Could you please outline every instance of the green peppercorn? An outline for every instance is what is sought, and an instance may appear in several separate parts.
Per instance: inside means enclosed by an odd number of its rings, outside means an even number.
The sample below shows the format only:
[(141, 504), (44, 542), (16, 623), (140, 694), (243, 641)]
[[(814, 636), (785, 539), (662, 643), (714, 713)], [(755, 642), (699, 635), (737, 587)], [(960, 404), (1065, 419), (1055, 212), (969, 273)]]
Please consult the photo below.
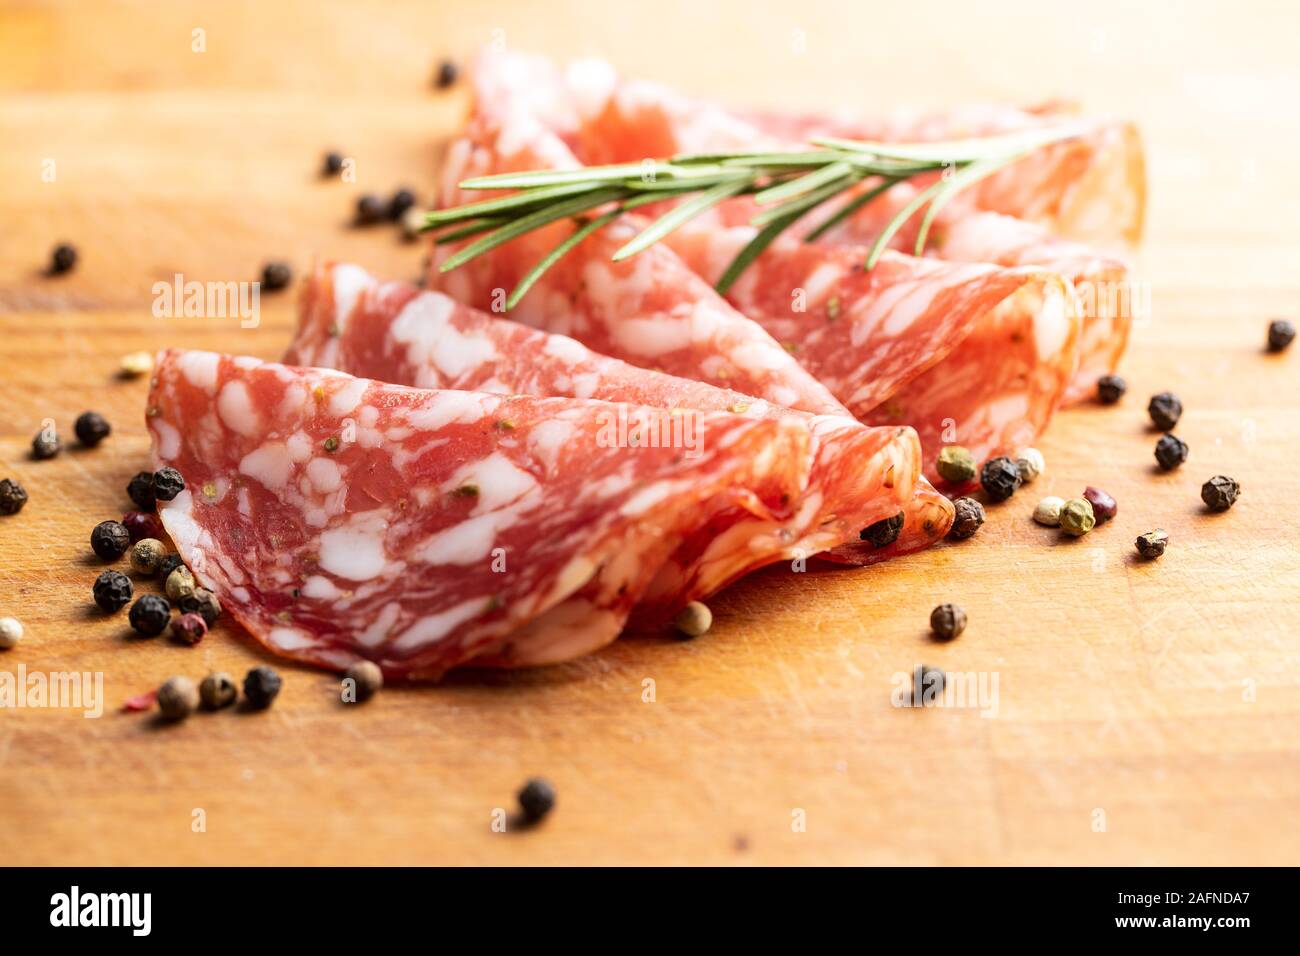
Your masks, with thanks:
[(115, 613), (131, 601), (133, 593), (133, 584), (126, 575), (114, 570), (106, 570), (98, 576), (93, 586), (93, 596), (96, 604), (107, 613)]
[(1149, 560), (1157, 558), (1164, 554), (1169, 540), (1168, 532), (1158, 528), (1153, 531), (1140, 535), (1136, 540), (1136, 549), (1142, 557)]
[(111, 433), (111, 425), (99, 413), (92, 411), (85, 411), (75, 420), (74, 431), (80, 443), (86, 447), (95, 447)]
[(193, 593), (196, 586), (192, 574), (189, 569), (182, 565), (172, 570), (165, 579), (164, 589), (169, 600), (178, 605), (187, 596)]
[(157, 574), (160, 563), (166, 552), (165, 546), (158, 539), (146, 538), (139, 541), (132, 547), (130, 561), (132, 569), (138, 574), (144, 577), (151, 577)]
[(102, 559), (108, 561), (116, 560), (124, 554), (130, 544), (130, 535), (128, 529), (118, 521), (107, 520), (100, 523), (93, 529), (91, 537), (91, 546), (95, 553)]
[(1225, 511), (1232, 507), (1240, 494), (1241, 488), (1238, 482), (1228, 476), (1216, 475), (1203, 484), (1201, 491), (1201, 497), (1203, 501), (1210, 510), (1218, 512)]
[(199, 613), (210, 628), (213, 626), (221, 613), (221, 607), (216, 595), (207, 589), (200, 587), (195, 587), (191, 594), (182, 597), (179, 603), (179, 608), (182, 613)]
[(935, 606), (930, 617), (930, 626), (935, 635), (942, 640), (953, 640), (965, 631), (967, 623), (967, 614), (960, 606), (948, 603)]
[(1066, 500), (1061, 510), (1060, 521), (1060, 528), (1071, 536), (1078, 537), (1087, 533), (1092, 530), (1096, 523), (1096, 518), (1091, 503), (1083, 498)]
[(340, 444), (340, 439), (336, 436), (328, 436), (323, 443), (323, 447), (325, 451), (331, 453), (337, 450)]
[(237, 687), (232, 677), (224, 672), (214, 672), (205, 677), (201, 683), (199, 689), (201, 701), (205, 709), (216, 710), (229, 706), (234, 703), (238, 695)]
[(1173, 434), (1164, 434), (1157, 442), (1155, 449), (1155, 456), (1161, 469), (1167, 471), (1176, 469), (1186, 461), (1189, 451), (1187, 444)]
[(526, 823), (538, 823), (553, 810), (556, 802), (556, 795), (553, 786), (544, 778), (533, 778), (528, 780), (517, 796), (519, 805)]
[(55, 429), (51, 426), (41, 429), (33, 438), (31, 444), (31, 457), (36, 460), (47, 460), (58, 455), (61, 450), (62, 445)]
[(245, 697), (251, 706), (257, 709), (265, 709), (270, 707), (282, 687), (282, 678), (270, 667), (262, 666), (250, 670), (245, 677), (243, 688)]
[(18, 483), (8, 478), (0, 480), (0, 515), (13, 515), (22, 510), (28, 500), (28, 495), (24, 488)]
[[(373, 697), (383, 687), (383, 672), (373, 661), (361, 661), (350, 666), (345, 673), (344, 700), (350, 702), (364, 702)], [(351, 687), (353, 694), (350, 701), (347, 691), (346, 681), (352, 681)]]
[(712, 615), (710, 610), (704, 603), (697, 601), (691, 601), (677, 615), (674, 620), (674, 624), (679, 633), (689, 638), (700, 637), (710, 629), (712, 622)]
[(905, 514), (900, 512), (895, 515), (872, 524), (860, 531), (860, 539), (869, 542), (874, 548), (882, 548), (892, 544), (898, 539), (904, 523)]
[(976, 472), (976, 462), (969, 450), (961, 446), (955, 445), (948, 445), (941, 449), (936, 462), (936, 470), (944, 480), (955, 484), (967, 482), (975, 478)]
[(946, 674), (939, 668), (920, 664), (913, 672), (913, 706), (927, 706), (937, 700), (943, 692), (946, 684)]
[(187, 718), (199, 706), (199, 692), (191, 679), (181, 676), (170, 677), (159, 688), (157, 694), (157, 702), (163, 718), (170, 721), (178, 721)]
[(1148, 407), (1148, 412), (1155, 426), (1165, 432), (1172, 431), (1177, 424), (1183, 412), (1182, 402), (1173, 393), (1163, 392), (1151, 397)]
[(1092, 486), (1087, 486), (1082, 496), (1092, 505), (1095, 518), (1098, 523), (1104, 523), (1114, 517), (1117, 513), (1118, 508), (1116, 500), (1106, 492)]
[(152, 594), (146, 594), (137, 599), (131, 607), (129, 614), (129, 624), (141, 635), (152, 637), (162, 633), (169, 623), (171, 607), (164, 597)]
[(1000, 456), (987, 460), (981, 470), (981, 485), (992, 501), (1001, 502), (1011, 497), (1022, 483), (1020, 472), (1015, 462), (1010, 457)]
[(1277, 319), (1270, 322), (1267, 339), (1269, 351), (1275, 353), (1283, 351), (1289, 347), (1295, 338), (1296, 332), (1293, 322), (1283, 319)]
[(1104, 375), (1099, 378), (1097, 384), (1097, 394), (1099, 402), (1106, 405), (1116, 404), (1122, 398), (1128, 388), (1124, 379), (1117, 375)]
[(155, 498), (159, 501), (171, 501), (186, 487), (183, 477), (174, 467), (163, 467), (152, 475), (152, 490)]
[(130, 481), (127, 487), (127, 494), (140, 511), (146, 512), (154, 510), (155, 505), (155, 497), (153, 489), (153, 472), (143, 471), (136, 474)]
[(974, 535), (986, 520), (986, 515), (982, 504), (973, 498), (965, 497), (959, 497), (953, 501), (954, 511), (954, 520), (947, 537), (952, 540), (965, 540)]

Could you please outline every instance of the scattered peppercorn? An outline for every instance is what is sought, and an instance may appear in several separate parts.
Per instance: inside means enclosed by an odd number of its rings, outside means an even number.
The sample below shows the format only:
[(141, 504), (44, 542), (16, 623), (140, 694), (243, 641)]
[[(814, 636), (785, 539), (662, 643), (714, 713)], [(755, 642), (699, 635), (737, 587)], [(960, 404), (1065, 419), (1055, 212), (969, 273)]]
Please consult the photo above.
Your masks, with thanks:
[(1161, 528), (1141, 535), (1136, 540), (1136, 549), (1142, 557), (1150, 560), (1162, 556), (1165, 552), (1169, 538), (1168, 533)]
[(697, 601), (691, 601), (676, 616), (674, 624), (678, 631), (687, 637), (693, 638), (701, 636), (710, 629), (712, 622), (712, 615), (710, 610), (704, 603)]
[(165, 681), (157, 690), (157, 702), (163, 718), (170, 721), (179, 721), (185, 719), (197, 709), (199, 702), (199, 692), (192, 680), (182, 676), (174, 676)]
[(946, 683), (946, 674), (940, 668), (920, 665), (914, 670), (913, 679), (913, 705), (918, 706), (925, 706), (931, 703), (942, 694)]
[(146, 594), (137, 599), (131, 607), (129, 614), (129, 624), (140, 634), (151, 637), (162, 633), (169, 623), (171, 607), (165, 598), (152, 594)]
[(1060, 517), (1060, 528), (1071, 536), (1078, 537), (1087, 533), (1092, 530), (1096, 523), (1096, 518), (1091, 503), (1085, 499), (1080, 498), (1067, 500), (1062, 507)]
[(323, 447), (325, 451), (331, 453), (337, 450), (340, 444), (340, 439), (336, 436), (328, 436), (323, 443)]
[(87, 447), (95, 447), (111, 433), (111, 424), (98, 413), (93, 411), (85, 411), (77, 418), (74, 424), (74, 431), (80, 443)]
[(183, 598), (193, 593), (196, 587), (191, 571), (182, 564), (171, 571), (165, 581), (165, 591), (169, 600), (178, 606)]
[(1174, 470), (1183, 464), (1187, 459), (1189, 450), (1187, 444), (1173, 434), (1165, 433), (1157, 442), (1155, 449), (1155, 456), (1161, 469), (1167, 471)]
[(1183, 412), (1182, 404), (1178, 397), (1169, 392), (1163, 392), (1151, 397), (1148, 407), (1148, 412), (1154, 425), (1162, 431), (1171, 431), (1177, 424)]
[(143, 471), (136, 474), (130, 481), (127, 487), (127, 494), (140, 511), (152, 511), (155, 506), (155, 497), (153, 489), (153, 472)]
[(956, 445), (948, 445), (941, 449), (936, 462), (936, 468), (941, 478), (952, 483), (962, 483), (972, 480), (976, 474), (976, 465), (973, 455), (964, 447)]
[(182, 613), (197, 613), (201, 615), (209, 627), (213, 627), (221, 612), (221, 606), (216, 596), (210, 590), (200, 587), (195, 587), (192, 593), (181, 598), (179, 608)]
[(1240, 494), (1241, 489), (1239, 483), (1228, 476), (1216, 475), (1204, 483), (1201, 490), (1201, 496), (1204, 503), (1213, 511), (1220, 512), (1228, 510), (1235, 502)]
[(382, 221), (386, 218), (387, 206), (377, 195), (367, 193), (357, 199), (356, 210), (356, 224), (361, 225), (372, 225)]
[(1018, 467), (1013, 460), (1005, 456), (999, 456), (986, 461), (980, 474), (981, 485), (992, 501), (999, 502), (1010, 498), (1020, 486), (1022, 481)]
[(292, 271), (289, 265), (281, 261), (272, 261), (264, 265), (261, 276), (261, 288), (267, 291), (276, 291), (284, 288), (289, 285), (292, 279)]
[(258, 709), (265, 709), (270, 706), (281, 689), (283, 679), (270, 667), (262, 666), (250, 670), (246, 675), (243, 686), (244, 696), (252, 706)]
[(1117, 403), (1127, 391), (1127, 382), (1121, 377), (1114, 374), (1101, 376), (1097, 382), (1097, 396), (1100, 403), (1108, 405)]
[(973, 536), (986, 520), (986, 515), (982, 504), (973, 498), (965, 497), (960, 497), (954, 500), (954, 520), (947, 537), (953, 540), (964, 540)]
[(149, 512), (132, 511), (124, 514), (121, 522), (127, 529), (133, 543), (145, 538), (159, 538), (163, 533), (164, 529), (156, 514)]
[(322, 176), (330, 176), (339, 173), (343, 169), (344, 161), (342, 154), (336, 151), (329, 151), (324, 156), (322, 167)]
[(31, 441), (31, 455), (34, 460), (45, 460), (55, 457), (62, 450), (62, 445), (56, 430), (52, 426), (40, 429)]
[(1025, 448), (1020, 452), (1015, 461), (1021, 480), (1022, 484), (1029, 484), (1036, 480), (1045, 469), (1045, 460), (1041, 452), (1034, 448)]
[(964, 632), (967, 624), (967, 614), (959, 605), (947, 603), (936, 606), (933, 610), (930, 617), (930, 626), (936, 636), (945, 641), (954, 639)]
[(96, 605), (106, 613), (115, 613), (128, 604), (133, 596), (133, 584), (126, 575), (116, 570), (106, 570), (99, 575), (93, 584), (93, 594)]
[(174, 552), (168, 552), (159, 563), (158, 570), (159, 576), (165, 583), (175, 569), (184, 566), (184, 562), (180, 555)]
[(145, 351), (137, 351), (123, 356), (120, 361), (120, 374), (127, 378), (135, 378), (149, 373), (153, 367), (153, 356)]
[(171, 631), (174, 641), (192, 646), (198, 644), (206, 634), (208, 629), (206, 622), (198, 613), (180, 614), (171, 624)]
[(66, 273), (75, 267), (78, 257), (78, 253), (75, 247), (68, 243), (60, 243), (53, 248), (51, 255), (50, 274), (55, 275)]
[(1090, 503), (1097, 523), (1104, 523), (1116, 516), (1118, 508), (1117, 503), (1114, 498), (1105, 491), (1091, 486), (1087, 486), (1082, 497)]
[(234, 703), (238, 695), (237, 687), (232, 677), (223, 672), (214, 672), (205, 677), (201, 683), (199, 689), (201, 701), (204, 708), (210, 710), (216, 710), (229, 706)]
[(536, 823), (540, 821), (552, 811), (556, 802), (556, 795), (553, 786), (544, 778), (531, 778), (517, 794), (519, 806), (527, 823)]
[(386, 211), (387, 218), (394, 222), (400, 222), (405, 213), (416, 205), (416, 197), (411, 190), (404, 188), (398, 188), (389, 200)]
[(97, 555), (104, 560), (109, 561), (116, 560), (124, 554), (131, 543), (129, 531), (120, 522), (110, 520), (102, 522), (95, 526), (90, 539), (92, 548)]
[(1056, 496), (1047, 496), (1041, 500), (1035, 508), (1032, 519), (1037, 523), (1048, 527), (1059, 527), (1062, 509), (1065, 503), (1063, 498)]
[(1289, 347), (1295, 338), (1296, 332), (1293, 322), (1283, 319), (1276, 319), (1270, 323), (1268, 331), (1268, 350), (1275, 353), (1283, 351)]
[(435, 78), (435, 86), (439, 89), (446, 89), (454, 85), (458, 78), (459, 71), (457, 65), (448, 58), (440, 62)]
[(875, 522), (860, 531), (860, 539), (869, 542), (874, 548), (882, 548), (892, 544), (898, 539), (904, 523), (904, 512), (899, 512), (891, 517)]
[(16, 646), (22, 639), (24, 630), (20, 621), (11, 617), (0, 618), (0, 649), (7, 650)]
[(382, 670), (374, 663), (370, 661), (361, 661), (349, 667), (345, 673), (345, 680), (351, 680), (355, 695), (353, 699), (356, 702), (364, 702), (373, 697), (383, 687), (383, 677)]
[(165, 467), (152, 474), (152, 488), (154, 497), (160, 501), (171, 501), (185, 488), (185, 483), (181, 474), (174, 467)]
[(146, 538), (138, 541), (131, 549), (130, 562), (132, 569), (137, 573), (145, 577), (151, 577), (157, 574), (162, 559), (166, 553), (165, 547), (160, 540), (152, 538)]
[(22, 510), (28, 500), (28, 495), (24, 488), (18, 483), (8, 478), (0, 480), (0, 515), (13, 515)]

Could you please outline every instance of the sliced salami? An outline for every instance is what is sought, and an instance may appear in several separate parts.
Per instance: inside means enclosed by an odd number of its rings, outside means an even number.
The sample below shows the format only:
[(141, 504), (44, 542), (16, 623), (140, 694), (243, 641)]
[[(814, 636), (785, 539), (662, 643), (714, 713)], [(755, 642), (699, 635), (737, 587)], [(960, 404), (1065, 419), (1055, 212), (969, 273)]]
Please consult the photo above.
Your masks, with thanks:
[(470, 661), (523, 665), (566, 660), (612, 641), (664, 563), (680, 544), (732, 507), (772, 516), (772, 496), (793, 501), (804, 486), (809, 433), (797, 423), (710, 412), (695, 416), (697, 455), (669, 443), (620, 441), (615, 430), (622, 415), (642, 437), (664, 419), (663, 410), (591, 401), (401, 387), (319, 369), (304, 369), (202, 352), (167, 351), (159, 355), (147, 413), (156, 466), (174, 466), (185, 477), (186, 489), (160, 508), (163, 523), (192, 571), (258, 640), (277, 653), (335, 669), (369, 658), (394, 677), (432, 678)]

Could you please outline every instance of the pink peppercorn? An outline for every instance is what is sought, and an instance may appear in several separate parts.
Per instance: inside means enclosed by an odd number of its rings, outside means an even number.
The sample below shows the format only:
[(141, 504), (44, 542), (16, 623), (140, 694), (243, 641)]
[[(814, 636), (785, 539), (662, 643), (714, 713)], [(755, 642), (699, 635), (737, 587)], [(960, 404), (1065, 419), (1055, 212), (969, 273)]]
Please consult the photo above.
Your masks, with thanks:
[(1083, 496), (1093, 507), (1094, 514), (1098, 523), (1106, 522), (1117, 515), (1118, 506), (1115, 499), (1103, 490), (1090, 486), (1085, 489)]
[(172, 622), (171, 627), (173, 638), (179, 642), (194, 646), (201, 641), (206, 634), (208, 629), (206, 622), (199, 613), (187, 613), (179, 616)]
[(122, 523), (127, 529), (132, 543), (142, 539), (149, 538), (162, 539), (164, 530), (160, 520), (156, 514), (145, 512), (133, 511), (127, 513), (123, 516)]

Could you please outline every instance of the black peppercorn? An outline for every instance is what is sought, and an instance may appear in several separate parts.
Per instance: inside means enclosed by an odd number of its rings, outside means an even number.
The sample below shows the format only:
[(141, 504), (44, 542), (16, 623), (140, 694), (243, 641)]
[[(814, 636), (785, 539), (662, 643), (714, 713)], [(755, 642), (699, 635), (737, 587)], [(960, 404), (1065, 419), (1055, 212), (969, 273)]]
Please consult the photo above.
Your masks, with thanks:
[(948, 537), (953, 540), (962, 540), (972, 537), (985, 521), (986, 515), (983, 507), (977, 500), (967, 497), (960, 497), (953, 501), (955, 516)]
[(1283, 319), (1276, 319), (1270, 323), (1268, 331), (1268, 350), (1275, 353), (1283, 351), (1289, 347), (1295, 338), (1296, 332), (1293, 322)]
[(1113, 497), (1103, 490), (1089, 485), (1084, 491), (1082, 497), (1088, 501), (1092, 506), (1096, 522), (1100, 524), (1109, 520), (1117, 514), (1118, 508), (1117, 503)]
[(201, 615), (209, 627), (213, 626), (221, 612), (221, 606), (216, 596), (206, 588), (197, 587), (189, 594), (183, 595), (179, 602), (179, 608), (182, 613), (197, 613)]
[(276, 291), (284, 288), (289, 285), (292, 279), (292, 270), (286, 263), (279, 261), (273, 261), (265, 264), (262, 271), (261, 280), (261, 288), (267, 291)]
[(389, 200), (386, 213), (389, 220), (396, 222), (400, 221), (405, 213), (415, 205), (417, 199), (411, 190), (404, 188), (399, 188)]
[(435, 86), (439, 89), (446, 89), (452, 86), (456, 81), (459, 73), (457, 65), (452, 60), (443, 60), (439, 65), (435, 78)]
[(130, 481), (127, 487), (127, 494), (140, 511), (152, 511), (155, 506), (155, 497), (153, 489), (153, 472), (143, 471), (136, 474)]
[(330, 151), (325, 154), (322, 167), (322, 176), (330, 176), (338, 173), (343, 169), (344, 159), (341, 153), (334, 151)]
[(1157, 529), (1139, 536), (1136, 540), (1136, 549), (1142, 557), (1149, 560), (1162, 556), (1165, 552), (1169, 538), (1168, 533), (1162, 529)]
[(1097, 397), (1099, 402), (1106, 405), (1116, 404), (1122, 398), (1127, 389), (1127, 382), (1118, 375), (1104, 375), (1097, 380)]
[(69, 243), (60, 243), (54, 247), (51, 254), (50, 273), (56, 275), (65, 273), (73, 269), (76, 264), (78, 257), (77, 249)]
[(1154, 425), (1162, 431), (1171, 431), (1177, 424), (1183, 412), (1181, 401), (1173, 394), (1169, 392), (1164, 392), (1153, 396), (1148, 404), (1148, 412)]
[(243, 684), (244, 696), (252, 706), (258, 709), (264, 709), (270, 706), (281, 689), (282, 679), (271, 667), (261, 666), (248, 671)]
[(119, 522), (111, 520), (107, 520), (96, 525), (92, 532), (91, 539), (91, 547), (99, 557), (107, 561), (111, 561), (120, 558), (131, 544), (130, 535), (126, 527)]
[(99, 575), (93, 585), (93, 594), (95, 602), (105, 613), (115, 613), (131, 601), (133, 594), (133, 585), (129, 578), (123, 573), (113, 570), (106, 570)]
[[(348, 667), (344, 677), (344, 681), (351, 680), (354, 693), (353, 702), (363, 702), (372, 698), (383, 686), (383, 677), (382, 670), (371, 661), (361, 661)], [(346, 692), (347, 688), (345, 684), (345, 695), (343, 699), (347, 700)]]
[(173, 571), (180, 567), (184, 567), (184, 562), (181, 556), (175, 552), (168, 552), (160, 561), (158, 565), (158, 573), (160, 580), (166, 582)]
[(75, 421), (74, 430), (79, 442), (85, 447), (95, 447), (111, 433), (111, 426), (100, 414), (92, 411), (82, 413)]
[(32, 439), (31, 448), (32, 458), (36, 460), (45, 460), (55, 457), (61, 451), (62, 445), (55, 429), (51, 426), (42, 428)]
[(163, 597), (152, 594), (146, 594), (137, 599), (131, 607), (129, 614), (129, 622), (132, 628), (142, 635), (152, 637), (162, 633), (168, 626), (171, 609), (169, 602)]
[(517, 796), (520, 808), (526, 821), (530, 823), (537, 823), (552, 811), (556, 802), (556, 795), (553, 786), (544, 778), (533, 778), (528, 780)]
[(154, 497), (160, 501), (169, 501), (174, 499), (185, 487), (184, 479), (176, 469), (171, 467), (164, 467), (153, 474), (152, 481), (152, 489)]
[(935, 606), (930, 617), (930, 626), (935, 635), (942, 640), (953, 640), (965, 631), (967, 620), (966, 612), (960, 606), (948, 603)]
[(900, 512), (898, 514), (876, 522), (860, 531), (860, 539), (871, 543), (874, 548), (883, 548), (895, 542), (898, 538), (904, 523), (904, 513)]
[(8, 478), (0, 480), (0, 515), (13, 515), (21, 511), (28, 500), (28, 495), (23, 487), (18, 483)]
[(364, 194), (357, 200), (356, 209), (356, 224), (361, 225), (371, 225), (383, 221), (386, 217), (387, 208), (385, 203), (377, 196), (373, 194)]
[(940, 668), (920, 665), (914, 669), (913, 678), (913, 706), (926, 706), (938, 699), (943, 692), (946, 682), (946, 675)]
[(992, 501), (999, 502), (1010, 498), (1021, 485), (1022, 479), (1018, 466), (1010, 457), (1000, 456), (987, 460), (981, 470), (980, 478), (982, 486)]
[(1235, 502), (1240, 494), (1241, 489), (1239, 483), (1228, 476), (1216, 475), (1203, 484), (1201, 491), (1202, 501), (1213, 511), (1220, 512), (1228, 510)]
[(1158, 441), (1155, 447), (1155, 456), (1161, 469), (1168, 471), (1175, 469), (1184, 463), (1187, 459), (1189, 450), (1187, 444), (1177, 437), (1171, 434), (1164, 434)]

